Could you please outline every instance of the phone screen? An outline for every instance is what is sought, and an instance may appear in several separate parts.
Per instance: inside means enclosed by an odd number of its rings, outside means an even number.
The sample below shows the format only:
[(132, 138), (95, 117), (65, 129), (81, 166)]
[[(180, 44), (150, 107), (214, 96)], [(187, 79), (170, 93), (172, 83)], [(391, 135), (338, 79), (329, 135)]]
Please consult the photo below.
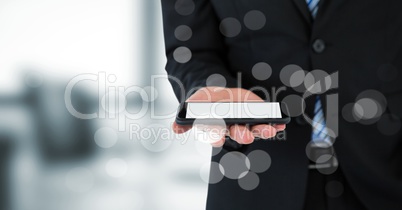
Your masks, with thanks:
[(255, 119), (278, 118), (282, 118), (281, 107), (279, 102), (244, 102), (234, 103), (216, 102), (212, 103), (192, 102), (187, 102), (186, 119), (204, 119), (219, 118), (232, 119), (251, 118)]

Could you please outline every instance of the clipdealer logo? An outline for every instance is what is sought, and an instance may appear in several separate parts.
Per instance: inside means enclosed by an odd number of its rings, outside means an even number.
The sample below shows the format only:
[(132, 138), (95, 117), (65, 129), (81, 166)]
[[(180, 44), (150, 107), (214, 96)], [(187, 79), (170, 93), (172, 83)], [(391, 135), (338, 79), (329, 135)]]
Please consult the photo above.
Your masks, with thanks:
[[(81, 74), (76, 76), (70, 80), (66, 87), (64, 97), (66, 107), (70, 114), (79, 119), (118, 119), (118, 132), (125, 132), (127, 128), (138, 133), (131, 133), (130, 136), (137, 136), (142, 132), (138, 125), (127, 124), (127, 120), (139, 120), (147, 117), (153, 120), (173, 120), (176, 114), (176, 109), (164, 114), (157, 114), (155, 104), (153, 101), (158, 93), (154, 87), (159, 83), (169, 81), (175, 83), (180, 89), (181, 98), (185, 98), (185, 94), (191, 91), (186, 91), (181, 81), (174, 77), (167, 75), (151, 75), (151, 85), (147, 87), (133, 86), (127, 87), (114, 85), (117, 79), (115, 75), (111, 74), (107, 75), (105, 71), (97, 74)], [(307, 74), (306, 73), (302, 84), (305, 88), (304, 93), (299, 97), (303, 100), (318, 94), (325, 95), (326, 104), (326, 123), (328, 130), (328, 134), (334, 139), (338, 136), (338, 93), (334, 93), (328, 94), (329, 90), (333, 90), (338, 88), (338, 71), (330, 75), (323, 74), (321, 70), (315, 70)], [(81, 113), (74, 108), (71, 97), (72, 91), (79, 83), (84, 81), (96, 83), (98, 95), (98, 111), (93, 113)], [(277, 89), (273, 87), (270, 95), (264, 87), (257, 86), (250, 89), (250, 91), (257, 91), (262, 92), (269, 101), (276, 101), (277, 96), (280, 92), (285, 91), (288, 87), (293, 88), (288, 85), (285, 85)], [(132, 93), (139, 94), (141, 103), (136, 103), (139, 105), (135, 113), (131, 112), (126, 109), (127, 103), (127, 96)], [(312, 126), (313, 120), (304, 112), (305, 108), (305, 103), (301, 103), (302, 109), (301, 116)], [(238, 84), (241, 88), (241, 75), (238, 75)], [(318, 76), (313, 72), (319, 72)], [(293, 107), (289, 103), (288, 107)]]
[[(165, 119), (170, 119), (175, 116), (175, 110), (170, 113), (158, 115), (155, 111), (155, 107), (154, 103), (149, 103), (156, 97), (157, 93), (153, 85), (159, 80), (167, 80), (167, 75), (155, 75), (151, 77), (151, 86), (145, 87), (135, 86), (135, 85), (128, 87), (113, 85), (116, 81), (116, 76), (112, 74), (108, 75), (104, 72), (100, 72), (97, 74), (79, 74), (69, 81), (65, 89), (64, 98), (65, 104), (68, 112), (76, 118), (89, 120), (90, 119), (118, 119), (118, 131), (122, 132), (126, 131), (127, 123), (126, 125), (127, 119), (132, 120), (139, 120), (144, 118), (148, 114), (150, 114), (151, 118), (160, 120)], [(97, 83), (98, 107), (98, 111), (93, 113), (81, 113), (73, 106), (72, 97), (72, 92), (75, 86), (84, 81)], [(138, 94), (141, 98), (138, 109), (135, 113), (131, 112), (126, 109), (127, 103), (127, 96), (130, 94)]]

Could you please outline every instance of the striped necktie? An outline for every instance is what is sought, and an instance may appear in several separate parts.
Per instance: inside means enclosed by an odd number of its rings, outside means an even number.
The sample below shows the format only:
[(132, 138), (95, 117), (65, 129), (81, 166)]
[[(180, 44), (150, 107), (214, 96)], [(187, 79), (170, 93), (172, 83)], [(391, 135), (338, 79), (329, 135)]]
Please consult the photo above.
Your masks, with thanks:
[(331, 145), (331, 140), (328, 134), (328, 132), (325, 121), (324, 114), (321, 101), (319, 96), (316, 96), (314, 111), (314, 115), (312, 125), (313, 129), (312, 136), (312, 141), (317, 142), (323, 142), (323, 141)]
[[(331, 141), (329, 136), (328, 133), (325, 121), (324, 114), (321, 101), (319, 96), (317, 95), (316, 97), (314, 110), (314, 114), (312, 126), (313, 128), (312, 137), (312, 141), (317, 142), (323, 142), (323, 141), (331, 145)], [(307, 4), (313, 18), (315, 18), (319, 7), (319, 1), (321, 0), (306, 0)]]
[(307, 4), (308, 7), (311, 13), (313, 18), (315, 18), (318, 10), (319, 5), (318, 7), (318, 5), (320, 0), (306, 0)]

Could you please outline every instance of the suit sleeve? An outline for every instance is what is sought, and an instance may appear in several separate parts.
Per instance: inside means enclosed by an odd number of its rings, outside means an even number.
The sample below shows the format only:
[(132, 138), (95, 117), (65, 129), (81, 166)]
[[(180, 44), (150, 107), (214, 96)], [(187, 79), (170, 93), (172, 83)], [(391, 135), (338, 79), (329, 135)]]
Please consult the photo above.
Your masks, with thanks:
[[(214, 81), (210, 81), (209, 76), (216, 74), (220, 75), (219, 78), (225, 78), (226, 82), (226, 87), (236, 87), (236, 81), (235, 76), (231, 74), (227, 67), (226, 60), (226, 50), (223, 36), (219, 30), (219, 21), (211, 5), (210, 0), (198, 0), (194, 1), (190, 0), (162, 0), (162, 7), (164, 31), (166, 53), (167, 59), (166, 69), (175, 94), (180, 102), (184, 101), (192, 93), (199, 88), (207, 86), (205, 85), (208, 78), (208, 84), (212, 83), (217, 86), (223, 86), (222, 83), (214, 84)], [(180, 39), (180, 31), (176, 28), (183, 25), (191, 29), (192, 34), (190, 39)], [(179, 39), (175, 36), (179, 35)]]

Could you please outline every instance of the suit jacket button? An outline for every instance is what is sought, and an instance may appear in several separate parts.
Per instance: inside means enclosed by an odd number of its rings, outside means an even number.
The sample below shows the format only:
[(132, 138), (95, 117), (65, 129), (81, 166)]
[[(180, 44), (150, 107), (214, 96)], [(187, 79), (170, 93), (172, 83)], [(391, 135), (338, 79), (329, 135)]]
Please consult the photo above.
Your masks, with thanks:
[(316, 39), (313, 43), (312, 47), (314, 52), (319, 54), (324, 52), (324, 51), (326, 48), (325, 42), (321, 39)]

